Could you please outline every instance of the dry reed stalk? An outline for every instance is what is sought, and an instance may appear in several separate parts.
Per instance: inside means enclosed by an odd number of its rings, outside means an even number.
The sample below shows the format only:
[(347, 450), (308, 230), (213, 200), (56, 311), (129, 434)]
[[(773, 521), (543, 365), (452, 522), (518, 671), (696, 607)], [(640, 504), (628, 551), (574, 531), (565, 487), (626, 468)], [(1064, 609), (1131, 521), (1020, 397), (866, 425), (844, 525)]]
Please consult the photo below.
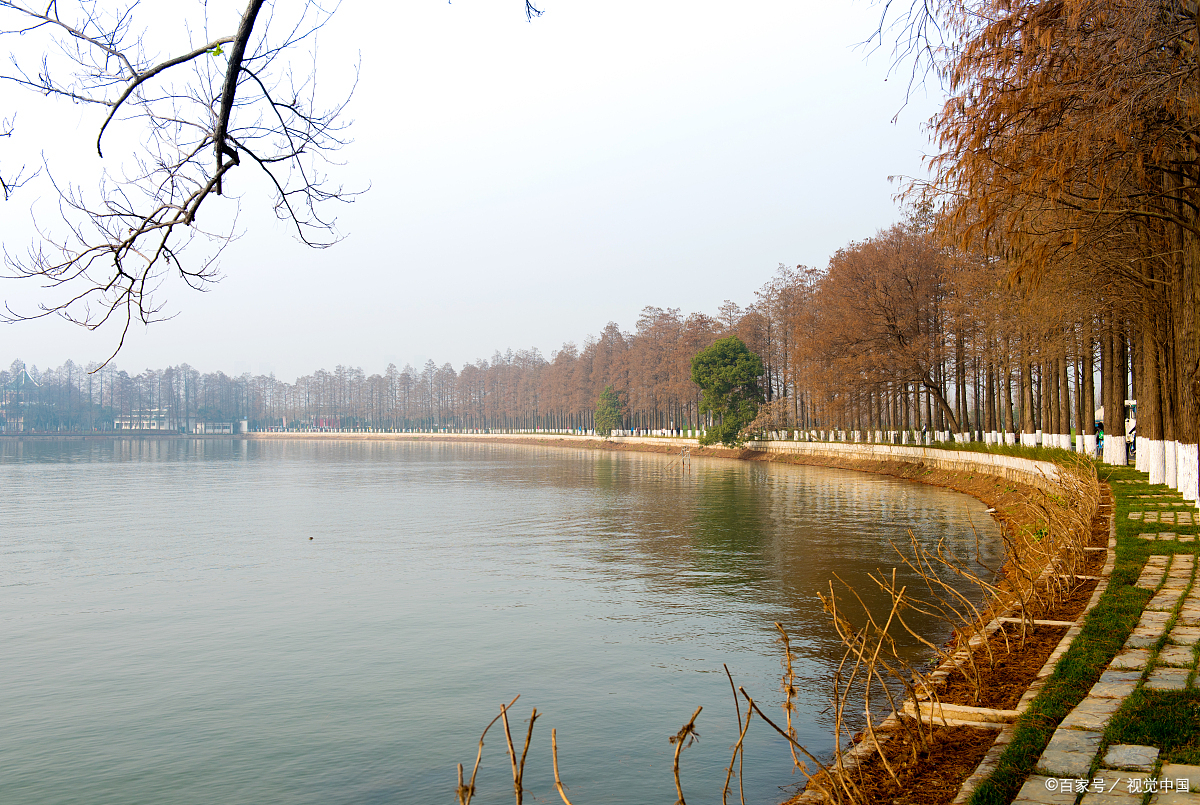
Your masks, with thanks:
[[(878, 738), (875, 728), (871, 705), (872, 688), (877, 683), (892, 713), (899, 713), (903, 704), (896, 701), (893, 686), (888, 684), (889, 679), (899, 683), (908, 695), (915, 697), (916, 692), (911, 679), (915, 674), (909, 665), (900, 657), (889, 631), (898, 611), (904, 600), (903, 589), (899, 598), (893, 600), (887, 619), (881, 627), (854, 587), (834, 575), (858, 601), (866, 615), (867, 623), (857, 631), (839, 614), (832, 581), (828, 599), (821, 596), (847, 651), (854, 658), (852, 674), (862, 676), (861, 693), (864, 706), (865, 729), (877, 751), (885, 769), (896, 784), (900, 781)], [(929, 744), (932, 735), (926, 736), (919, 720), (914, 727), (902, 719), (897, 724), (909, 737), (910, 750), (914, 758), (918, 752)], [(847, 685), (845, 697), (849, 699), (850, 689)]]
[[(722, 791), (722, 805), (726, 803), (731, 778), (735, 762), (744, 759), (744, 740), (750, 724), (752, 712), (748, 711), (744, 726), (739, 722), (739, 737), (733, 749), (733, 753)], [(745, 800), (743, 782), (742, 767), (739, 765), (739, 793), (741, 805), (745, 805)]]
[(685, 738), (689, 747), (699, 736), (695, 729), (695, 721), (703, 708), (699, 705), (691, 718), (679, 731), (676, 735), (670, 737), (669, 742), (675, 746), (673, 765), (674, 780), (678, 796), (677, 805), (686, 805), (681, 785), (679, 764), (681, 751), (684, 747)]
[[(944, 550), (940, 541), (936, 552), (931, 552), (919, 543), (914, 534), (909, 530), (911, 558), (892, 543), (903, 563), (922, 580), (929, 597), (919, 602), (909, 597), (906, 602), (908, 608), (919, 614), (941, 621), (951, 629), (952, 637), (949, 650), (934, 646), (900, 617), (900, 622), (905, 631), (926, 646), (932, 648), (941, 665), (965, 650), (967, 659), (966, 667), (961, 670), (977, 691), (980, 673), (970, 649), (972, 638), (982, 633), (987, 621), (972, 601), (943, 578), (938, 569), (950, 570), (951, 574), (964, 578), (983, 588), (986, 597), (989, 585), (967, 570), (957, 566)], [(900, 594), (895, 588), (895, 570), (890, 585), (880, 577), (870, 576), (875, 583), (895, 598)]]
[[(1008, 569), (1019, 578), (1016, 586), (1025, 594), (1020, 596), (1023, 613), (1030, 612), (1035, 606), (1043, 612), (1050, 611), (1075, 587), (1080, 566), (1086, 561), (1086, 547), (1090, 541), (1092, 521), (1099, 509), (1099, 486), (1093, 465), (1080, 457), (1074, 457), (1061, 464), (1057, 485), (1060, 495), (1052, 495), (1040, 489), (1038, 498), (1029, 500), (1027, 505), (1035, 517), (1038, 528), (1032, 532), (1025, 530), (1013, 541), (1012, 551), (1017, 557)], [(1034, 616), (1022, 614), (1024, 619), (1029, 620)]]
[[(793, 666), (793, 655), (790, 645), (790, 637), (780, 622), (774, 622), (775, 626), (780, 633), (780, 641), (784, 649), (784, 661), (785, 669), (782, 681), (782, 689), (785, 694), (785, 699), (783, 707), (785, 713), (787, 728), (790, 735), (795, 735), (792, 723), (792, 714), (795, 708), (793, 701), (796, 693), (795, 684), (795, 678)], [(797, 768), (801, 765), (794, 746), (789, 743), (789, 747), (794, 763)]]
[[(857, 790), (844, 765), (844, 758), (841, 748), (843, 744), (843, 726), (845, 722), (845, 708), (851, 699), (851, 692), (860, 669), (857, 664), (852, 664), (848, 676), (843, 676), (848, 662), (856, 655), (847, 647), (833, 677), (832, 692), (834, 719), (834, 741), (835, 751), (832, 770), (826, 768), (826, 776), (833, 784), (828, 791), (822, 791), (831, 802), (841, 802), (856, 803), (858, 799)], [(840, 638), (846, 646), (846, 635), (850, 634), (849, 623), (843, 621), (845, 631), (838, 629)], [(839, 622), (839, 616), (836, 611), (836, 600), (830, 604), (834, 608), (831, 614), (836, 627)]]
[(558, 754), (556, 739), (556, 729), (552, 729), (551, 736), (553, 767), (554, 777), (556, 788), (565, 805), (573, 805), (567, 797), (559, 775)]
[(523, 799), (523, 788), (522, 784), (524, 768), (533, 730), (534, 723), (539, 715), (535, 707), (532, 711), (523, 751), (518, 762), (510, 731), (507, 713), (508, 707), (502, 707), (501, 717), (504, 729), (513, 777), (513, 783), (516, 805), (522, 805)]
[[(832, 770), (826, 768), (826, 773), (834, 784), (824, 795), (832, 802), (858, 803), (861, 799), (860, 792), (851, 775), (851, 770), (845, 766), (845, 758), (841, 748), (844, 744), (845, 707), (854, 697), (855, 683), (860, 677), (866, 713), (869, 717), (869, 699), (864, 692), (868, 690), (874, 675), (867, 666), (865, 646), (869, 636), (869, 626), (857, 630), (838, 612), (836, 598), (830, 581), (830, 598), (821, 597), (845, 648), (833, 681), (835, 754)], [(872, 730), (872, 744), (878, 747), (878, 741)], [(843, 677), (848, 664), (849, 674)]]
[[(869, 578), (895, 601), (903, 603), (897, 610), (896, 620), (907, 633), (932, 652), (939, 664), (949, 660), (957, 647), (957, 639), (950, 649), (935, 644), (911, 626), (905, 619), (902, 612), (910, 610), (921, 616), (940, 621), (949, 626), (957, 637), (957, 628), (961, 620), (953, 608), (940, 604), (936, 594), (931, 595), (932, 601), (918, 601), (907, 593), (907, 587), (897, 588), (895, 568), (890, 579), (882, 575), (868, 574)], [(926, 578), (929, 588), (933, 587), (932, 581)]]
[(481, 761), (485, 735), (490, 729), (519, 698), (520, 693), (507, 705), (501, 705), (501, 714), (495, 717), (484, 729), (478, 744), (477, 756), (469, 784), (464, 787), (463, 782), (463, 771), (462, 764), (458, 764), (458, 785), (457, 792), (460, 805), (468, 805), (475, 792), (475, 781)]
[(749, 726), (750, 716), (749, 711), (744, 727), (742, 721), (740, 711), (740, 703), (735, 685), (727, 665), (722, 664), (728, 678), (735, 703), (735, 711), (737, 718), (739, 730), (739, 739), (735, 747), (722, 792), (722, 805), (726, 803), (730, 780), (733, 771), (734, 761), (738, 761), (739, 794), (742, 805), (745, 803), (744, 790), (744, 754), (743, 741)]
[(748, 718), (751, 711), (758, 713), (761, 718), (792, 745), (806, 755), (818, 771), (810, 774), (802, 764), (801, 769), (812, 783), (816, 783), (820, 792), (833, 802), (858, 802), (856, 798), (842, 799), (838, 794), (838, 784), (842, 785), (848, 795), (853, 785), (849, 780), (841, 779), (844, 775), (835, 775), (803, 746), (772, 721), (742, 687), (737, 689), (748, 702)]
[[(979, 698), (980, 671), (976, 659), (976, 650), (981, 648), (990, 667), (995, 663), (987, 629), (993, 618), (1011, 607), (1012, 596), (1002, 585), (990, 582), (954, 558), (945, 547), (944, 541), (939, 541), (935, 551), (930, 551), (919, 544), (910, 531), (910, 546), (915, 557), (911, 559), (893, 545), (903, 562), (920, 576), (930, 594), (930, 600), (918, 604), (910, 602), (910, 607), (915, 611), (940, 620), (951, 628), (953, 637), (950, 651), (936, 650), (935, 654), (942, 663), (953, 660), (973, 688), (975, 700)], [(945, 575), (981, 592), (979, 604), (948, 580)], [(903, 622), (906, 631), (928, 647), (929, 643)], [(888, 589), (887, 585), (875, 579), (884, 590)], [(1010, 650), (1005, 633), (1006, 651)], [(976, 560), (976, 564), (988, 569)]]

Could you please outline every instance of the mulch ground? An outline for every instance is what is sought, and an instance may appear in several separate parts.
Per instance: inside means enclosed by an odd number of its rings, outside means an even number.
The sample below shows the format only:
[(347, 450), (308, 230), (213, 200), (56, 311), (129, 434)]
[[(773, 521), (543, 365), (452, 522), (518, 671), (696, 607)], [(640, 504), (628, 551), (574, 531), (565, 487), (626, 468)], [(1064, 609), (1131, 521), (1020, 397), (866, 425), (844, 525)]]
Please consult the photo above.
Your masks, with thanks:
[[(1099, 582), (1095, 580), (1083, 580), (1078, 582), (1071, 592), (1059, 601), (1056, 605), (1037, 612), (1033, 616), (1038, 619), (1050, 620), (1075, 621), (1093, 594)], [(1102, 569), (1104, 556), (1100, 554), (1100, 567), (1094, 568), (1093, 572), (1084, 571), (1085, 574), (1095, 575)]]
[(989, 640), (988, 651), (978, 650), (975, 654), (977, 667), (968, 673), (958, 671), (952, 674), (944, 687), (939, 688), (937, 695), (938, 702), (1008, 710), (1014, 709), (1066, 632), (1066, 627), (1032, 627), (1022, 640), (1020, 625), (1012, 624), (997, 631)]
[(965, 778), (973, 772), (995, 740), (996, 731), (962, 727), (934, 728), (931, 744), (917, 749), (914, 755), (912, 742), (899, 735), (887, 743), (889, 759), (899, 781), (894, 780), (876, 754), (864, 763), (854, 777), (860, 793), (859, 802), (890, 803), (894, 805), (943, 805), (952, 801)]

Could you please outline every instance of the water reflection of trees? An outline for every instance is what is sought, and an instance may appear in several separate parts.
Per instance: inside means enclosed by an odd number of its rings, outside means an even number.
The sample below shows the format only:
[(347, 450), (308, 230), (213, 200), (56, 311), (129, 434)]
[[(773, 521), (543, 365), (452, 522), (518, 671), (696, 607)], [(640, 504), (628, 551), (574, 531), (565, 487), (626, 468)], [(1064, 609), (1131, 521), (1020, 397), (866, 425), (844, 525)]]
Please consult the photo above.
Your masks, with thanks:
[[(863, 473), (817, 468), (695, 460), (690, 474), (666, 457), (601, 454), (591, 461), (588, 475), (606, 497), (606, 506), (598, 513), (605, 531), (632, 542), (634, 549), (607, 554), (613, 559), (641, 561), (641, 571), (653, 573), (655, 584), (675, 586), (692, 594), (728, 597), (730, 606), (763, 610), (765, 632), (776, 618), (804, 639), (799, 654), (825, 662), (842, 650), (816, 596), (827, 591), (835, 573), (858, 591), (869, 608), (888, 608), (891, 599), (867, 578), (870, 572), (897, 567), (899, 583), (918, 587), (919, 578), (903, 565), (890, 542), (906, 549), (910, 529), (927, 548), (941, 540), (959, 561), (997, 567), (1003, 556), (997, 527), (977, 501), (958, 493)], [(862, 610), (840, 594), (845, 614), (852, 619)], [(916, 640), (906, 636), (898, 641), (905, 651), (922, 652)], [(935, 632), (942, 627), (931, 622), (926, 625)], [(949, 635), (931, 634), (935, 640)]]

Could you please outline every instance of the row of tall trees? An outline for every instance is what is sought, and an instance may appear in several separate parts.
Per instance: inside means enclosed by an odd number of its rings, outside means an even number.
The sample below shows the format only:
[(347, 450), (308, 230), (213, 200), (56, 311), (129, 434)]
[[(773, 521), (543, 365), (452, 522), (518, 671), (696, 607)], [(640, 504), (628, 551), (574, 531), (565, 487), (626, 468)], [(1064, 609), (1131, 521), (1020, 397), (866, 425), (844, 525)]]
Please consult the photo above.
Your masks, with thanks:
[[(949, 0), (934, 6), (941, 30), (949, 32), (952, 46), (940, 49), (937, 64), (952, 93), (934, 124), (940, 150), (931, 184), (918, 190), (943, 205), (942, 230), (946, 243), (1003, 264), (1010, 282), (1053, 288), (1053, 303), (1082, 301), (1094, 310), (1094, 319), (1073, 334), (1076, 341), (1098, 339), (1102, 366), (1116, 379), (1130, 369), (1139, 405), (1139, 460), (1154, 480), (1175, 483), (1193, 500), (1200, 477), (1197, 443), (1200, 432), (1200, 223), (1200, 41), (1197, 37), (1200, 7), (1189, 0)], [(1119, 389), (1109, 379), (1102, 382), (1110, 428), (1118, 428)]]
[(920, 208), (908, 221), (839, 250), (824, 272), (782, 269), (738, 326), (763, 358), (775, 400), (770, 416), (783, 428), (825, 424), (851, 430), (933, 430), (961, 434), (961, 438), (999, 439), (1003, 432), (1032, 444), (1040, 431), (1052, 436), (1051, 443), (1071, 446), (1068, 436), (1095, 435), (1096, 371), (1102, 375), (1103, 400), (1115, 421), (1107, 432), (1120, 435), (1131, 376), (1126, 368), (1102, 356), (1129, 351), (1128, 329), (1114, 330), (1090, 294), (1072, 285), (1060, 287), (1049, 280), (1036, 287), (1010, 284), (1005, 263), (939, 247), (928, 210)]

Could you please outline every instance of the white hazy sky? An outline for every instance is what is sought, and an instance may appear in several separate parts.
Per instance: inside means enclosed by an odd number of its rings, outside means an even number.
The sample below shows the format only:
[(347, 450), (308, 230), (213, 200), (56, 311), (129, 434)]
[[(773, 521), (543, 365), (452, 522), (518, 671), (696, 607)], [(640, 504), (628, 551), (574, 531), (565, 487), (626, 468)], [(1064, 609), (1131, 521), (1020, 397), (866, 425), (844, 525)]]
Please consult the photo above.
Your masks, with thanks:
[[(186, 362), (204, 371), (274, 373), (283, 380), (341, 363), (379, 373), (389, 363), (468, 362), (503, 349), (536, 346), (548, 355), (566, 341), (581, 342), (611, 320), (630, 330), (644, 305), (714, 313), (725, 298), (745, 305), (780, 263), (823, 266), (836, 249), (898, 220), (891, 175), (919, 175), (922, 155), (931, 149), (923, 126), (937, 104), (936, 89), (918, 90), (903, 110), (907, 75), (888, 77), (891, 53), (856, 47), (877, 25), (879, 7), (865, 2), (650, 0), (629, 4), (583, 0), (543, 0), (544, 16), (526, 23), (521, 0), (346, 0), (319, 40), (323, 90), (332, 93), (361, 54), (362, 76), (350, 110), (354, 143), (342, 153), (344, 184), (372, 189), (338, 215), (347, 240), (323, 252), (302, 248), (270, 213), (268, 199), (248, 189), (241, 197), (241, 236), (221, 258), (222, 281), (203, 295), (171, 283), (163, 290), (174, 319), (133, 333), (116, 364), (132, 372)], [(92, 110), (15, 99), (18, 89), (3, 88), (5, 103), (20, 105), (18, 136), (0, 143), (0, 160), (37, 162), (42, 147), (52, 164), (62, 149), (90, 150), (97, 122)], [(60, 320), (0, 326), (0, 362), (18, 358), (41, 367), (106, 358), (116, 334), (87, 333)], [(43, 188), (31, 188), (0, 207), (0, 232), (9, 240), (30, 207), (46, 216), (54, 200)], [(1, 280), (0, 298), (22, 310), (37, 302), (37, 288), (25, 282)], [(227, 17), (216, 29), (234, 31), (237, 7)]]

